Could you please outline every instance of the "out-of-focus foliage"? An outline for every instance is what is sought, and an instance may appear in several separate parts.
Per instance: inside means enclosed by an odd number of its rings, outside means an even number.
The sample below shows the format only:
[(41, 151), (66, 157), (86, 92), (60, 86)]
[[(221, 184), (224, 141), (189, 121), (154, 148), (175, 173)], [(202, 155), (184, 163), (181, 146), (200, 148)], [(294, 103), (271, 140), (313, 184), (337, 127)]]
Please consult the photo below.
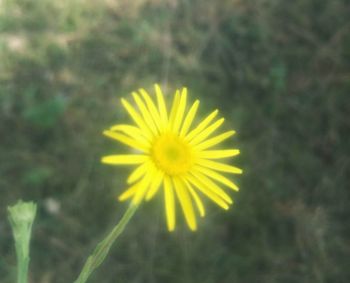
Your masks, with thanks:
[(238, 136), (233, 140), (243, 152), (235, 162), (245, 169), (245, 174), (238, 180), (241, 190), (232, 209), (226, 213), (207, 203), (209, 216), (202, 220), (198, 233), (191, 233), (181, 223), (174, 234), (167, 233), (164, 223), (161, 196), (141, 208), (104, 265), (92, 278), (90, 282), (241, 282), (317, 282), (348, 282), (350, 275), (347, 261), (350, 255), (350, 191), (350, 118), (350, 6), (347, 0), (244, 1), (116, 0), (95, 1), (79, 0), (0, 0), (0, 282), (5, 283), (15, 282), (15, 254), (12, 237), (6, 214), (6, 206), (20, 198), (38, 202), (38, 214), (33, 233), (30, 276), (33, 283), (66, 283), (74, 280), (87, 256), (97, 242), (118, 219), (125, 209), (125, 204), (117, 203), (115, 197), (124, 187), (128, 170), (104, 166), (99, 161), (101, 155), (118, 151), (118, 146), (102, 137), (100, 131), (116, 122), (128, 119), (118, 100), (142, 85), (151, 91), (153, 82), (160, 82), (170, 90), (185, 85), (189, 87), (192, 100), (198, 97), (202, 100), (202, 115), (214, 107), (219, 107), (230, 128), (237, 128)]

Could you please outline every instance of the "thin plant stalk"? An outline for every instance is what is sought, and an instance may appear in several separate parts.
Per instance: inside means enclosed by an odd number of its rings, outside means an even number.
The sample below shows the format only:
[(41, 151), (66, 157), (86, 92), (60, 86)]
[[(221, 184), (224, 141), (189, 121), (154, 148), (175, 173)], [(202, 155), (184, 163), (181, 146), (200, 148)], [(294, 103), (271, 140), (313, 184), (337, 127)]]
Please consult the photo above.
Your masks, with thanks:
[(123, 216), (119, 222), (112, 230), (96, 247), (94, 251), (88, 258), (79, 276), (74, 283), (85, 283), (93, 272), (95, 270), (100, 266), (107, 256), (113, 244), (119, 236), (124, 230), (126, 226), (136, 211), (138, 207), (138, 205), (131, 204), (128, 208)]
[(29, 262), (29, 258), (20, 258), (18, 259), (17, 276), (17, 282), (20, 283), (27, 283), (28, 272)]

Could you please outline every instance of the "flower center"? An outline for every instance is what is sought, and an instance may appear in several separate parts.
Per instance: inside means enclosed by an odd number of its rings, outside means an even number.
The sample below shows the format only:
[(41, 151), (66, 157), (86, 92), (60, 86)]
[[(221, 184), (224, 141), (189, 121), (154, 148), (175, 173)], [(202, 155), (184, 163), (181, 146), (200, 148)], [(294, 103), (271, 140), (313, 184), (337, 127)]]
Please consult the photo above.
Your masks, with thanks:
[(188, 171), (192, 164), (192, 157), (191, 152), (189, 147), (182, 139), (175, 135), (171, 134), (161, 134), (155, 141), (152, 147), (151, 154), (153, 160), (158, 168), (162, 170), (169, 175), (177, 175)]

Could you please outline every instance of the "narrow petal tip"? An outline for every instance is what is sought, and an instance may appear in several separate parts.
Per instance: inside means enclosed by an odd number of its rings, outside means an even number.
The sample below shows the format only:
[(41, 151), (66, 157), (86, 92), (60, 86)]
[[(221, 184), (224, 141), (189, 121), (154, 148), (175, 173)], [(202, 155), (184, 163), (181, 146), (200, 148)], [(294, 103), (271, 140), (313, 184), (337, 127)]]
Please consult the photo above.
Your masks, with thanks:
[(124, 195), (120, 195), (119, 197), (118, 195), (118, 199), (117, 197), (118, 201), (122, 202), (126, 200), (128, 198), (124, 197), (122, 196)]
[(193, 225), (189, 226), (189, 227), (192, 232), (196, 232), (197, 230), (197, 226), (191, 226)]
[(175, 231), (175, 227), (168, 227), (168, 231), (170, 232), (174, 232)]
[(228, 205), (224, 207), (221, 207), (226, 211), (230, 210), (229, 209), (229, 205)]

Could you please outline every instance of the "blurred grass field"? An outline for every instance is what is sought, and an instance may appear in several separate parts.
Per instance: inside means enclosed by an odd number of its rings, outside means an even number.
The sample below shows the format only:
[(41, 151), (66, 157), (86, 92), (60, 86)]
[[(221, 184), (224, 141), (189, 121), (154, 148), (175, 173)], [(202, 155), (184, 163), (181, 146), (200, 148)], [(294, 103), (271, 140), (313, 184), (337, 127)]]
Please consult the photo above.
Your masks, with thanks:
[(242, 190), (234, 195), (235, 204), (227, 213), (207, 202), (207, 217), (201, 220), (198, 232), (192, 234), (181, 220), (174, 234), (166, 231), (162, 195), (142, 206), (104, 264), (88, 282), (249, 283), (253, 282), (348, 283), (350, 276), (348, 262), (350, 255), (350, 24), (350, 2), (345, 0), (298, 0), (292, 1), (270, 0), (225, 0), (221, 1), (197, 0), (106, 0), (98, 1), (76, 0), (0, 0), (0, 283), (13, 283), (15, 276), (15, 255), (6, 207), (20, 199), (37, 201), (39, 209), (33, 232), (30, 273), (31, 283), (73, 283), (87, 255), (124, 212), (126, 204), (117, 202), (116, 197), (124, 188), (128, 169), (100, 165), (101, 155), (124, 150), (101, 135), (103, 128), (128, 119), (119, 99), (141, 86), (152, 92), (154, 82), (162, 84), (170, 95), (176, 87), (188, 86), (191, 100), (200, 99), (202, 116), (217, 106), (226, 120), (226, 127), (236, 129), (238, 133), (231, 142), (243, 153), (233, 161), (246, 172), (236, 179)]

